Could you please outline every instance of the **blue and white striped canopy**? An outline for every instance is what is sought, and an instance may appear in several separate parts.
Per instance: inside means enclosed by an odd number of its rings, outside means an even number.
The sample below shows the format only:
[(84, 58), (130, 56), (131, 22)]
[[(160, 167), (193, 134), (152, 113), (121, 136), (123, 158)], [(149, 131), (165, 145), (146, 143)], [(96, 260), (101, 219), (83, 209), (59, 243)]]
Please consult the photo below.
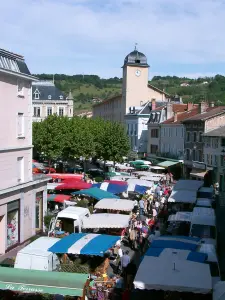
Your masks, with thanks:
[(144, 186), (131, 184), (127, 185), (114, 184), (112, 183), (105, 182), (101, 183), (93, 184), (93, 187), (96, 187), (108, 192), (115, 194), (118, 194), (123, 193), (128, 191), (129, 192), (135, 192), (140, 194), (144, 194), (148, 188), (149, 187)]
[(189, 237), (183, 236), (161, 236), (161, 237), (154, 239), (152, 243), (151, 242), (151, 247), (156, 248), (168, 248), (186, 250), (195, 251), (198, 246), (200, 242), (200, 238)]
[(151, 256), (155, 257), (164, 258), (170, 260), (176, 257), (176, 258), (191, 261), (202, 263), (204, 263), (207, 259), (207, 254), (203, 253), (186, 250), (175, 249), (167, 248), (154, 248), (150, 247), (145, 254), (145, 256)]
[(103, 256), (106, 251), (116, 244), (116, 242), (121, 238), (117, 236), (106, 235), (102, 234), (79, 233), (78, 233), (74, 233), (63, 238), (47, 250), (54, 253), (61, 253), (86, 255)]

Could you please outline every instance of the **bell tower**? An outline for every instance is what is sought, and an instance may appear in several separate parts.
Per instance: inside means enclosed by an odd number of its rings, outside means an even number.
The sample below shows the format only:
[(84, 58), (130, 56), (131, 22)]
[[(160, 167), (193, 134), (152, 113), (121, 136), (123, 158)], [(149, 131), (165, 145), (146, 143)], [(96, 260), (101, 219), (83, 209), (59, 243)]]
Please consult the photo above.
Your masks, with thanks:
[(148, 73), (149, 67), (146, 56), (142, 53), (137, 50), (137, 44), (135, 44), (135, 49), (129, 54), (125, 58), (123, 67), (123, 74), (122, 95), (125, 112), (128, 113), (129, 107), (134, 106), (139, 106), (143, 103), (147, 102), (149, 97), (148, 86)]

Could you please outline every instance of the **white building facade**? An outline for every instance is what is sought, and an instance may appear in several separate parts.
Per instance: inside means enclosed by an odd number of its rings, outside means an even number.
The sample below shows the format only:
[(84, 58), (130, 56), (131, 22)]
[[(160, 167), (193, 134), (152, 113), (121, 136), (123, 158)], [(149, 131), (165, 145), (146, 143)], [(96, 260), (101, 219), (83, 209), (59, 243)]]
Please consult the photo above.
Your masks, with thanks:
[(4, 108), (0, 112), (1, 127), (0, 136), (0, 175), (1, 179), (0, 184), (0, 254), (4, 254), (7, 251), (35, 235), (36, 229), (41, 230), (44, 228), (44, 215), (47, 210), (47, 181), (49, 180), (44, 177), (33, 177), (32, 172), (32, 94), (31, 84), (33, 80), (36, 80), (30, 73), (22, 56), (0, 49), (0, 95), (4, 96)]
[(56, 114), (60, 116), (64, 116), (73, 117), (73, 99), (71, 91), (68, 97), (56, 87), (54, 83), (50, 81), (37, 81), (32, 83), (32, 92), (33, 114), (33, 121), (42, 121), (50, 115)]

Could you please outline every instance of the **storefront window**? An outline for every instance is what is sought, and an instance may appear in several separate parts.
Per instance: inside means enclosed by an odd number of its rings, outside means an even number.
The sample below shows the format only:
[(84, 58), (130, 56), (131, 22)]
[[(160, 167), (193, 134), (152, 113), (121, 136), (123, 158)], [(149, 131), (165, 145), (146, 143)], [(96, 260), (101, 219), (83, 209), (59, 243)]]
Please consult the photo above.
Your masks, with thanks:
[(15, 201), (14, 201), (8, 204), (7, 209), (8, 210), (7, 215), (7, 248), (8, 248), (18, 243), (19, 243), (19, 200)]
[(43, 192), (40, 192), (36, 193), (36, 229), (40, 229), (44, 226), (42, 225), (43, 223)]

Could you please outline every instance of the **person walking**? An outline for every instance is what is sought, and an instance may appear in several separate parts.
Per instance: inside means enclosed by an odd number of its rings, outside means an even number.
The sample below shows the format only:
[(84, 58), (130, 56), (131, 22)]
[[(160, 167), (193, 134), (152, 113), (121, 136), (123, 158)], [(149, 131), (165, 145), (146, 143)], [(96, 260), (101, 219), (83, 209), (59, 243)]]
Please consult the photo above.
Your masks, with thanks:
[(142, 198), (139, 202), (140, 215), (143, 215), (144, 213), (144, 202)]
[(122, 274), (125, 278), (126, 276), (126, 269), (129, 263), (130, 263), (130, 258), (128, 249), (127, 251), (126, 249), (125, 253), (121, 258), (121, 266)]

